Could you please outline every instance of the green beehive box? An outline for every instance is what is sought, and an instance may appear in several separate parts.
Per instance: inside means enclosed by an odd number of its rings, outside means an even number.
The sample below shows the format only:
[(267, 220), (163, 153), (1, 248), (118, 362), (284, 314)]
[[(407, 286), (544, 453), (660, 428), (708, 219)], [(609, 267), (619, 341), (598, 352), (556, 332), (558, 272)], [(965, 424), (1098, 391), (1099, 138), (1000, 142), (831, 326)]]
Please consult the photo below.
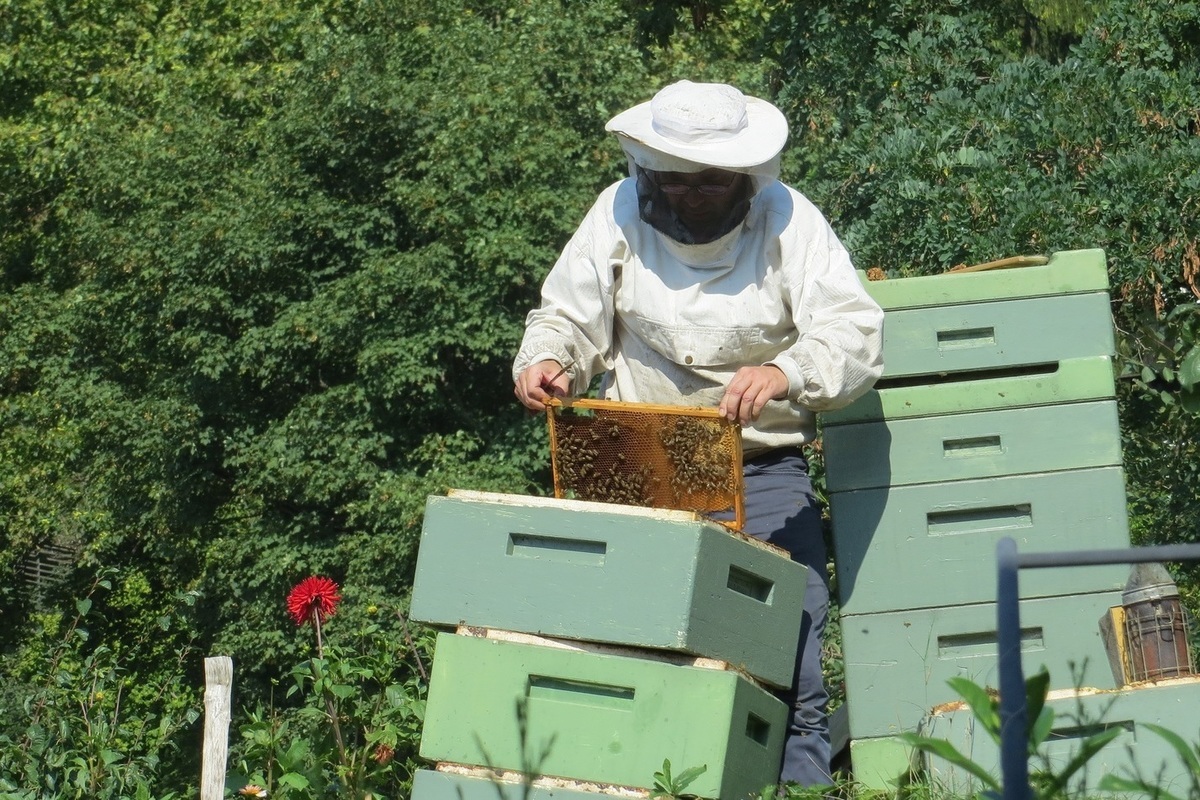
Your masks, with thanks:
[[(1123, 471), (1118, 466), (1009, 476), (988, 479), (878, 488), (832, 493), (829, 498), (841, 615), (990, 602), (996, 595), (995, 547), (1001, 538), (1012, 537), (1023, 551), (1126, 548), (1130, 546)], [(1033, 570), (1022, 577), (1022, 597), (1033, 598), (1123, 589), (1129, 573), (1126, 566), (1097, 566), (1065, 571)]]
[(1114, 350), (1113, 327), (1108, 293), (1098, 292), (1089, 294), (1005, 300), (981, 303), (889, 311), (885, 315), (883, 352), (884, 364), (883, 380), (921, 376), (932, 378), (942, 375), (981, 370), (1012, 370), (1054, 363), (1062, 359), (1112, 354)]
[(823, 432), (828, 491), (835, 492), (880, 487), (997, 477), (1017, 474), (1118, 465), (1122, 462), (1116, 401), (1102, 401), (999, 410), (832, 426)]
[[(1168, 796), (1187, 797), (1198, 778), (1165, 738), (1144, 726), (1151, 723), (1179, 735), (1190, 747), (1194, 747), (1200, 718), (1200, 678), (1186, 678), (1098, 693), (1084, 694), (1069, 692), (1052, 693), (1047, 703), (1056, 716), (1050, 735), (1031, 764), (1031, 769), (1047, 765), (1050, 772), (1061, 772), (1079, 750), (1083, 739), (1107, 729), (1116, 728), (1122, 732), (1090, 759), (1068, 784), (1066, 796), (1079, 797), (1101, 796), (1096, 790), (1101, 779), (1108, 774), (1133, 780), (1139, 778)], [(931, 716), (922, 726), (922, 734), (946, 740), (999, 780), (1000, 772), (1000, 750), (966, 708), (956, 708)], [(940, 758), (926, 755), (922, 760), (932, 780), (961, 796), (968, 796), (983, 788), (978, 780), (960, 768)]]
[(846, 408), (822, 413), (821, 420), (825, 427), (844, 424), (906, 418), (1109, 399), (1115, 396), (1114, 372), (1111, 358), (1106, 355), (1082, 358), (1066, 359), (1050, 365), (1044, 370), (997, 375), (989, 373), (964, 373), (943, 381), (910, 385), (882, 383)]
[[(525, 781), (502, 780), (430, 770), (418, 770), (414, 778), (411, 800), (602, 800), (612, 798), (614, 794), (557, 786), (549, 786), (537, 782), (532, 777)], [(648, 796), (648, 792), (643, 792), (641, 796)]]
[(1055, 252), (1046, 264), (973, 272), (949, 272), (937, 275), (864, 282), (868, 292), (886, 310), (929, 307), (1043, 296), (1054, 296), (1105, 291), (1109, 286), (1105, 256), (1102, 249)]
[(850, 762), (850, 771), (855, 785), (867, 790), (896, 790), (915, 768), (920, 768), (920, 761), (913, 748), (897, 736), (852, 739), (849, 744)]
[(740, 798), (755, 794), (777, 780), (788, 710), (783, 702), (735, 672), (671, 664), (620, 655), (587, 652), (442, 633), (437, 638), (420, 751), (425, 759), (631, 787), (653, 789), (653, 776), (667, 759), (676, 773), (702, 765), (706, 768), (687, 789), (703, 798)]
[(417, 565), (411, 609), (412, 619), (440, 626), (466, 625), (692, 654), (725, 661), (777, 687), (790, 684), (802, 617), (807, 568), (790, 560), (784, 551), (757, 542), (689, 512), (626, 507), (618, 505), (498, 494), (461, 492), (428, 499)]
[[(916, 729), (920, 721), (937, 705), (958, 699), (946, 682), (952, 677), (964, 677), (982, 686), (999, 686), (995, 603), (968, 605), (842, 617), (845, 680), (848, 699), (850, 736), (855, 739), (885, 736)], [(1099, 619), (1121, 602), (1121, 591), (1022, 600), (1020, 604), (1022, 655), (1027, 671), (1043, 665), (1050, 671), (1052, 689), (1085, 686), (1114, 689), (1114, 681), (1100, 631)], [(911, 576), (925, 585), (937, 584), (933, 576)]]

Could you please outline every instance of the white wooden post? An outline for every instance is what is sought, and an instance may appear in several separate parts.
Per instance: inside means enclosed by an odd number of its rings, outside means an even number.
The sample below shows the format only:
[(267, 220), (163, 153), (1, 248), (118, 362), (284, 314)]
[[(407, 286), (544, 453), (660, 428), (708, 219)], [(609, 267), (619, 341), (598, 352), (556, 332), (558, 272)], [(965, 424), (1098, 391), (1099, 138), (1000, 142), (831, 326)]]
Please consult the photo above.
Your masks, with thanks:
[(228, 752), (228, 731), (230, 720), (232, 678), (233, 672), (231, 658), (222, 656), (205, 658), (205, 676), (206, 680), (204, 738), (203, 744), (200, 800), (222, 800), (225, 794), (226, 765)]

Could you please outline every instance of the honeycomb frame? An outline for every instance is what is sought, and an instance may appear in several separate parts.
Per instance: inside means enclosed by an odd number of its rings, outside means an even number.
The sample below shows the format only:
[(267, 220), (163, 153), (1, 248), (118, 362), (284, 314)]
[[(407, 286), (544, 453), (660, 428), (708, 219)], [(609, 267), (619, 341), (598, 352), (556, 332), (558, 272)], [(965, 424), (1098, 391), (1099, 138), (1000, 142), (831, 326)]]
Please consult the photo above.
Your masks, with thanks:
[[(547, 407), (555, 497), (694, 512), (741, 532), (745, 523), (741, 427), (723, 418), (715, 408), (673, 406), (592, 399), (553, 399)], [(728, 520), (713, 515), (731, 515)]]

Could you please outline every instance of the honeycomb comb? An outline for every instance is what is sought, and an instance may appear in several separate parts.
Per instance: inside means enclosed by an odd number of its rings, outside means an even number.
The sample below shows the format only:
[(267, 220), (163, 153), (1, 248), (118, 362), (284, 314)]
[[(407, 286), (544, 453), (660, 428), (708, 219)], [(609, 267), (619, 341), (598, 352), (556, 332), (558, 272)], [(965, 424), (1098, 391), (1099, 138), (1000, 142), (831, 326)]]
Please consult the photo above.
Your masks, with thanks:
[(646, 507), (694, 511), (740, 531), (744, 523), (741, 428), (720, 416), (715, 408), (686, 407), (587, 399), (554, 399), (547, 408), (555, 497)]

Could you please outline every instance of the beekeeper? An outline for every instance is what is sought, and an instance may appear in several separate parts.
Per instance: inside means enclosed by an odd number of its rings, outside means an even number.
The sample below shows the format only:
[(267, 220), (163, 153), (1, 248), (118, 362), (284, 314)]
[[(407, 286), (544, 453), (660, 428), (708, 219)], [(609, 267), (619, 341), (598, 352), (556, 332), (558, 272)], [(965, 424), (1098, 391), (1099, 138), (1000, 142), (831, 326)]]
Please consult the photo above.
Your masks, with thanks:
[(804, 447), (816, 436), (815, 413), (844, 406), (868, 390), (881, 374), (882, 311), (863, 289), (848, 254), (821, 213), (805, 196), (779, 181), (780, 157), (789, 125), (777, 107), (728, 85), (679, 81), (611, 119), (605, 129), (615, 133), (628, 158), (629, 176), (603, 190), (545, 279), (540, 307), (530, 312), (513, 369), (516, 396), (529, 410), (543, 410), (548, 397), (584, 393), (599, 375), (601, 397), (613, 400), (689, 406), (712, 406), (743, 427), (746, 532), (784, 548), (810, 569), (795, 682), (788, 698), (794, 705), (780, 779), (810, 785), (830, 784), (830, 747), (819, 649), (828, 611), (828, 574), (820, 511), (808, 476)]

